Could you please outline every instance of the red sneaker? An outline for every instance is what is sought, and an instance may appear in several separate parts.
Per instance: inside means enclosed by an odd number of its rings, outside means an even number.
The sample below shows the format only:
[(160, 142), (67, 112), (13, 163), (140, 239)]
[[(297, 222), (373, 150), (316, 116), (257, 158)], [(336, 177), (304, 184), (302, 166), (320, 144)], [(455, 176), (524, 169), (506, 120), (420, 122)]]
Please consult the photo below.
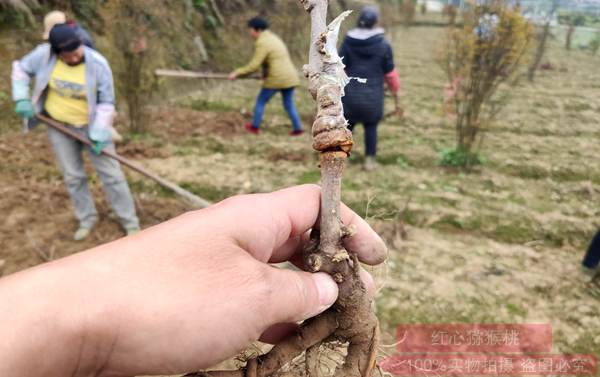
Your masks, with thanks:
[(289, 135), (292, 136), (298, 136), (304, 134), (304, 130), (293, 130), (291, 131), (290, 131)]
[(251, 123), (246, 123), (244, 127), (248, 132), (258, 135), (260, 133), (260, 129), (259, 128), (255, 128)]

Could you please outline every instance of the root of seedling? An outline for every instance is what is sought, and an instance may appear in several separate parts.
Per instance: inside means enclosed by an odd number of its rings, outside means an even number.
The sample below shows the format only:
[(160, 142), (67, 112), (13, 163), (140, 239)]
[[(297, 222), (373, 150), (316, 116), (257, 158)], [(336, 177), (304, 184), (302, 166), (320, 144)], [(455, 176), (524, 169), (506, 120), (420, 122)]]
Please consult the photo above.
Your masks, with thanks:
[[(244, 369), (236, 371), (223, 371), (201, 372), (188, 375), (190, 377), (260, 377), (281, 376), (284, 368), (290, 367), (296, 358), (305, 352), (305, 376), (310, 377), (321, 377), (318, 354), (319, 347), (328, 343), (348, 343), (345, 361), (335, 370), (334, 377), (362, 377), (371, 376), (374, 370), (379, 339), (377, 319), (371, 309), (371, 301), (359, 276), (360, 266), (355, 256), (351, 259), (340, 262), (326, 261), (325, 265), (340, 270), (334, 274), (341, 280), (339, 297), (337, 302), (325, 312), (304, 322), (296, 333), (277, 345), (268, 353), (248, 361)], [(307, 256), (323, 255), (317, 250), (307, 250)], [(340, 271), (347, 271), (349, 275), (345, 275)], [(316, 241), (309, 246), (318, 245)]]
[[(311, 16), (312, 39), (309, 63), (304, 70), (309, 82), (309, 88), (318, 105), (317, 117), (313, 125), (313, 148), (320, 152), (322, 193), (319, 230), (314, 229), (303, 253), (305, 269), (311, 272), (326, 272), (339, 284), (339, 297), (331, 308), (319, 315), (304, 322), (296, 333), (275, 346), (270, 352), (248, 361), (244, 369), (236, 371), (199, 372), (187, 376), (204, 377), (248, 377), (295, 376), (320, 377), (319, 353), (321, 346), (347, 344), (344, 359), (333, 372), (333, 377), (370, 377), (375, 367), (379, 338), (378, 322), (372, 307), (372, 301), (360, 277), (360, 264), (356, 255), (344, 248), (342, 242), (345, 237), (351, 237), (354, 231), (343, 226), (340, 217), (341, 179), (345, 163), (353, 143), (351, 134), (344, 119), (341, 98), (347, 80), (336, 47), (339, 25), (348, 13), (344, 13), (326, 27), (327, 0), (299, 0)], [(304, 368), (298, 368), (295, 364), (303, 354)], [(298, 373), (290, 373), (290, 367), (294, 370)]]
[[(334, 372), (334, 377), (362, 377), (371, 376), (374, 369), (379, 341), (378, 323), (371, 307), (371, 301), (359, 276), (359, 263), (354, 255), (352, 259), (341, 262), (326, 261), (323, 266), (330, 266), (337, 270), (338, 280), (342, 276), (338, 301), (329, 309), (323, 313), (304, 322), (296, 333), (277, 345), (269, 352), (254, 359), (250, 359), (244, 369), (235, 371), (223, 371), (201, 372), (188, 375), (190, 377), (260, 377), (281, 376), (284, 368), (288, 368), (294, 363), (296, 358), (304, 353), (305, 377), (321, 377), (318, 353), (320, 345), (347, 343), (347, 353), (343, 362)], [(308, 258), (323, 254), (317, 249), (306, 249)], [(309, 245), (313, 247), (318, 244), (318, 237)], [(343, 276), (341, 271), (347, 271), (349, 275)]]

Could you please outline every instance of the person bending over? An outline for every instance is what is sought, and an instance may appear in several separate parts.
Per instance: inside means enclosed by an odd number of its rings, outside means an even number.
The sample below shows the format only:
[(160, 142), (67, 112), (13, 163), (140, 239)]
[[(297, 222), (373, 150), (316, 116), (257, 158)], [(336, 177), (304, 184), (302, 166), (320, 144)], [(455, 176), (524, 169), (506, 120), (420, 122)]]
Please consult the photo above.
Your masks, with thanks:
[[(12, 92), (16, 113), (28, 121), (28, 129), (36, 125), (35, 113), (43, 113), (64, 124), (73, 131), (89, 138), (95, 147), (91, 148), (52, 128), (48, 128), (48, 134), (74, 208), (79, 225), (74, 235), (75, 240), (84, 240), (99, 219), (89, 187), (82, 156), (83, 149), (88, 150), (92, 162), (103, 184), (104, 190), (113, 210), (128, 235), (139, 231), (139, 223), (130, 189), (118, 162), (101, 154), (102, 149), (114, 150), (110, 131), (115, 110), (113, 77), (109, 64), (101, 54), (83, 44), (75, 29), (66, 23), (53, 26), (49, 34), (49, 43), (42, 44), (12, 65)], [(35, 82), (30, 96), (30, 82), (33, 77)]]
[(249, 34), (255, 41), (255, 50), (251, 61), (246, 65), (230, 73), (229, 77), (232, 81), (240, 76), (247, 75), (262, 68), (264, 81), (255, 104), (253, 122), (245, 125), (246, 130), (255, 134), (259, 133), (265, 106), (278, 91), (282, 93), (283, 105), (292, 123), (293, 128), (289, 135), (295, 136), (303, 134), (300, 118), (294, 103), (294, 88), (299, 85), (298, 73), (292, 62), (287, 48), (283, 41), (274, 33), (268, 30), (269, 26), (266, 20), (257, 17), (248, 21)]

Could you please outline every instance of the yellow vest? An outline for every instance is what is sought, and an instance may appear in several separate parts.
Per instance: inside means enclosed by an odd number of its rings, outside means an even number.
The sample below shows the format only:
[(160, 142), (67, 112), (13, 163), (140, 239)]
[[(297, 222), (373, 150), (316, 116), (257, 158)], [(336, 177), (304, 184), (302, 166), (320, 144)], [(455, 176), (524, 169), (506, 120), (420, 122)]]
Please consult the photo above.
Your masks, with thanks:
[(49, 83), (49, 89), (47, 98), (45, 102), (45, 109), (51, 117), (61, 122), (76, 126), (85, 126), (88, 122), (88, 106), (86, 94), (85, 63), (82, 63), (76, 66), (70, 66), (58, 59), (55, 67), (52, 72)]

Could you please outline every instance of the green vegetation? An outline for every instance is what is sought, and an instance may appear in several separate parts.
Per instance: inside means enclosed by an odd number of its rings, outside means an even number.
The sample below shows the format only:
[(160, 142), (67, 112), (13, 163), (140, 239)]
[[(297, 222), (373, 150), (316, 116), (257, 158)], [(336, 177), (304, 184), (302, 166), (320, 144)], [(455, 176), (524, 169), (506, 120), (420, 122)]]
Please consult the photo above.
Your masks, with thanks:
[(600, 16), (586, 13), (576, 13), (558, 12), (557, 18), (559, 23), (563, 25), (585, 26), (588, 27), (600, 27)]
[(204, 185), (199, 185), (193, 182), (179, 182), (180, 186), (185, 189), (209, 201), (217, 202), (235, 194), (236, 190), (234, 188), (220, 187), (216, 187)]
[(320, 179), (320, 173), (318, 170), (314, 169), (314, 170), (307, 171), (303, 173), (298, 177), (297, 182), (299, 184), (305, 184), (309, 183), (314, 184), (318, 183)]
[(466, 150), (458, 148), (459, 149), (451, 149), (442, 151), (441, 156), (440, 163), (442, 166), (465, 167), (472, 167), (476, 165), (480, 165), (482, 162), (480, 156), (476, 153)]

